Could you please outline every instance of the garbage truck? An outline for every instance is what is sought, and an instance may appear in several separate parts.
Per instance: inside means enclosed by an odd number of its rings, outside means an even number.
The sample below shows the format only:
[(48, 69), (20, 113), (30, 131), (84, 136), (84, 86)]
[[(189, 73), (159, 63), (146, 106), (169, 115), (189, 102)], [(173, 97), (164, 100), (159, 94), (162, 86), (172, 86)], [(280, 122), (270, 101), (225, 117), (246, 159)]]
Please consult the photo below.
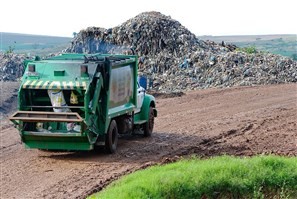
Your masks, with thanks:
[(18, 108), (16, 112), (11, 115), (9, 119), (14, 123), (26, 148), (33, 148), (49, 150), (92, 150), (97, 148), (97, 146), (103, 146), (108, 153), (113, 153), (117, 150), (118, 136), (124, 134), (133, 134), (135, 131), (143, 133), (144, 136), (151, 136), (154, 125), (154, 119), (157, 115), (155, 98), (151, 95), (147, 94), (145, 89), (138, 84), (137, 77), (138, 69), (137, 56), (133, 55), (86, 54), (62, 54), (48, 59), (27, 61), (25, 70), (18, 93)]

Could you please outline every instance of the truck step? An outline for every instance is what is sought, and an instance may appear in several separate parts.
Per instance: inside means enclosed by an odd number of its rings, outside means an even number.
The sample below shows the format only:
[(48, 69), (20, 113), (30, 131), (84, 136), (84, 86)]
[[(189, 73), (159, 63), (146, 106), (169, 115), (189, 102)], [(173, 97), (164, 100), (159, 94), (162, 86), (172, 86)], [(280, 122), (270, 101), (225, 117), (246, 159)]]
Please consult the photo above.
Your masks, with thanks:
[(137, 120), (139, 121), (134, 121), (134, 124), (137, 125), (143, 124), (147, 122), (146, 120)]

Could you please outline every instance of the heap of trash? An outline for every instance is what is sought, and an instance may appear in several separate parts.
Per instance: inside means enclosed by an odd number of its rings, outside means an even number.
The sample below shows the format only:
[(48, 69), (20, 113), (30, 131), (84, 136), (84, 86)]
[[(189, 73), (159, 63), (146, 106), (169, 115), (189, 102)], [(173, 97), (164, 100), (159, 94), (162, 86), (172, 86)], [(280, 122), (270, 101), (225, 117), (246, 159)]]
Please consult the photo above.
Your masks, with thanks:
[(5, 53), (1, 54), (0, 52), (0, 81), (15, 81), (23, 75), (24, 69), (23, 61), (27, 58), (25, 55), (10, 53)]
[(133, 18), (116, 27), (107, 29), (103, 28), (91, 27), (80, 31), (73, 40), (71, 45), (65, 52), (82, 53), (104, 53), (127, 54), (135, 54), (139, 56), (139, 74), (148, 77), (148, 87), (153, 90), (165, 92), (176, 92), (214, 87), (249, 86), (253, 85), (274, 84), (293, 82), (297, 82), (297, 71), (296, 62), (289, 58), (278, 55), (260, 52), (250, 54), (240, 51), (235, 45), (227, 44), (223, 41), (219, 44), (211, 41), (204, 41), (199, 39), (192, 33), (177, 21), (158, 12), (146, 12), (140, 14)]
[[(85, 30), (81, 30), (72, 41), (71, 45), (63, 52), (70, 53), (133, 54), (138, 55), (139, 75), (148, 77), (147, 86), (150, 90), (167, 93), (216, 87), (249, 86), (255, 85), (276, 84), (293, 82), (297, 82), (297, 62), (287, 57), (263, 52), (247, 53), (239, 49), (234, 45), (223, 42), (217, 43), (208, 40), (204, 41), (198, 38), (186, 28), (177, 21), (158, 12), (144, 12), (118, 26), (111, 28), (89, 27)], [(0, 55), (0, 75), (2, 80), (14, 80), (21, 76), (23, 70), (22, 61), (24, 57), (19, 57), (15, 55), (8, 56)]]

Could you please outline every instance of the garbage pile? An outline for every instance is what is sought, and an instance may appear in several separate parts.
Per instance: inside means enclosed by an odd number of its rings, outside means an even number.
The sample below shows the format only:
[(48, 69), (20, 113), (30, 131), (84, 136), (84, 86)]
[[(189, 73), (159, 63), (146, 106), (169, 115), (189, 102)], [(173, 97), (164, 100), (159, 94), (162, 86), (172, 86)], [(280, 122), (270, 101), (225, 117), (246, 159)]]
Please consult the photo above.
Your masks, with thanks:
[(186, 28), (182, 26), (179, 22), (157, 12), (145, 12), (131, 19), (116, 27), (107, 29), (102, 28), (90, 27), (85, 30), (80, 31), (74, 39), (71, 46), (65, 52), (84, 53), (103, 53), (136, 54), (140, 57), (141, 63), (145, 66), (153, 65), (162, 66), (160, 70), (163, 68), (166, 70), (172, 66), (177, 65), (186, 56), (198, 50), (227, 52), (231, 50), (226, 46), (219, 45), (214, 42), (200, 40)]
[[(84, 30), (81, 30), (73, 40), (71, 46), (67, 48), (64, 52), (73, 53), (98, 53), (121, 54), (135, 54), (139, 56), (139, 75), (147, 76), (148, 80), (148, 88), (153, 90), (167, 93), (208, 88), (213, 87), (224, 87), (252, 85), (275, 84), (291, 82), (297, 82), (297, 62), (289, 58), (272, 54), (260, 52), (249, 54), (239, 50), (235, 45), (227, 44), (223, 41), (219, 44), (212, 41), (204, 41), (199, 39), (192, 33), (177, 21), (158, 12), (144, 12), (118, 26), (109, 29), (96, 27), (90, 27)], [(24, 69), (22, 63), (25, 58), (24, 56), (15, 54), (3, 55), (0, 54), (0, 80), (7, 81), (15, 80), (22, 75)]]
[[(240, 52), (228, 52), (224, 54), (211, 54), (207, 55), (203, 58), (193, 62), (185, 67), (178, 70), (172, 68), (166, 71), (162, 74), (158, 74), (152, 73), (151, 87), (166, 92), (177, 92), (185, 90), (190, 90), (203, 89), (213, 87), (249, 86), (257, 85), (274, 84), (294, 82), (297, 82), (297, 67), (296, 62), (288, 58), (278, 55), (258, 53), (256, 54), (248, 54)], [(195, 53), (192, 58), (190, 61), (195, 60)]]
[(253, 85), (266, 84), (274, 84), (292, 82), (297, 82), (297, 71), (296, 62), (288, 58), (282, 56), (260, 52), (252, 54), (248, 54), (244, 52), (238, 51), (236, 46), (231, 44), (226, 44), (223, 40), (220, 44), (210, 41), (204, 41), (199, 39), (177, 21), (158, 12), (144, 12), (116, 27), (107, 29), (103, 28), (90, 27), (82, 31), (73, 39), (72, 44), (65, 52), (88, 53), (106, 53), (129, 54), (135, 54), (139, 56), (139, 74), (148, 77), (148, 87), (156, 91), (169, 92), (176, 92), (214, 87), (224, 87)]
[(24, 67), (23, 62), (26, 58), (26, 56), (25, 55), (10, 53), (1, 54), (0, 52), (0, 81), (15, 81), (22, 76), (25, 68)]

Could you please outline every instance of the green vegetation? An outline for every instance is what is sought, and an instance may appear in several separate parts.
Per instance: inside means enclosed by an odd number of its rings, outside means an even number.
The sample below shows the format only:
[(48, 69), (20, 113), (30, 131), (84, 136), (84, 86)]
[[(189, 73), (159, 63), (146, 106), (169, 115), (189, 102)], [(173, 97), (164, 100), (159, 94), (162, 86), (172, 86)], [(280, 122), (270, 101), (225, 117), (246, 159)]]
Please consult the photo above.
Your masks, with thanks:
[(13, 46), (9, 46), (8, 48), (9, 49), (5, 51), (5, 54), (10, 54), (14, 52), (14, 47)]
[(277, 54), (289, 57), (295, 60), (297, 60), (297, 54), (296, 56), (297, 48), (297, 35), (291, 34), (285, 34), (283, 35), (244, 35), (238, 36), (240, 35), (234, 36), (203, 36), (199, 37), (200, 39), (207, 40), (211, 40), (220, 43), (223, 41), (228, 44), (232, 43), (236, 45), (241, 48), (249, 47), (251, 46), (255, 47), (258, 51), (271, 52), (269, 53)]
[(70, 45), (71, 38), (69, 37), (60, 37), (48, 36), (32, 35), (26, 34), (8, 33), (0, 32), (0, 52), (6, 53), (12, 50), (15, 53), (20, 53), (25, 54), (30, 53), (31, 56), (38, 55), (43, 56), (47, 55), (51, 53), (55, 53), (60, 52)]
[(291, 57), (292, 59), (297, 61), (297, 53), (295, 53), (291, 55)]
[(279, 38), (280, 39), (275, 39), (267, 41), (263, 41), (259, 40), (254, 42), (250, 42), (234, 43), (237, 45), (241, 47), (246, 47), (253, 46), (259, 50), (259, 51), (263, 51), (270, 52), (274, 54), (277, 54), (290, 57), (292, 58), (292, 56), (295, 52), (296, 54), (296, 40), (285, 39)]
[(246, 47), (236, 49), (239, 51), (241, 51), (249, 54), (253, 54), (258, 52), (255, 46), (250, 46)]
[(193, 158), (188, 160), (184, 160), (163, 166), (155, 166), (145, 170), (139, 171), (124, 177), (120, 180), (113, 183), (103, 191), (89, 197), (89, 199), (102, 198), (125, 198), (129, 199), (134, 198), (167, 198), (183, 199), (194, 198), (273, 198), (297, 198), (297, 158), (293, 158), (272, 156), (259, 156), (251, 158), (238, 158), (227, 156), (222, 156), (204, 160)]

